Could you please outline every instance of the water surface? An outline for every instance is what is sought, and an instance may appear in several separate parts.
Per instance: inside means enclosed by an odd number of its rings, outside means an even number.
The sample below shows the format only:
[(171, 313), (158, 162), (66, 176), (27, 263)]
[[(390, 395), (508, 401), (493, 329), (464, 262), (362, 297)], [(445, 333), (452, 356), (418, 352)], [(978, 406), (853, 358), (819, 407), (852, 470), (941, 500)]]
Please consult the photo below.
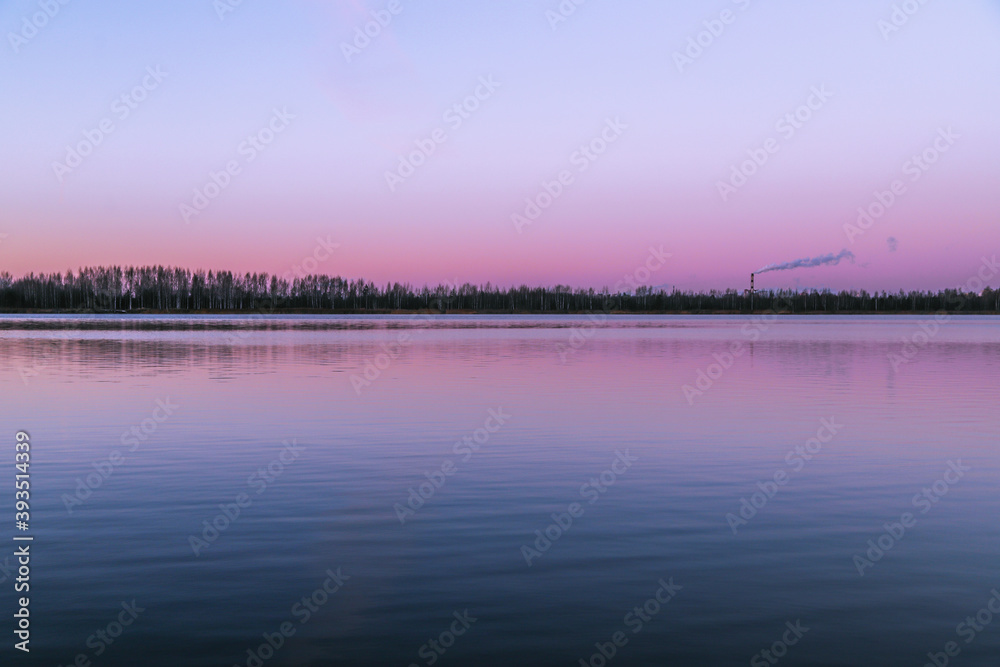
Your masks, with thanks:
[[(786, 665), (922, 665), (953, 640), (962, 650), (954, 665), (993, 665), (1000, 652), (1000, 622), (959, 625), (985, 607), (1000, 584), (1000, 463), (996, 393), (1000, 367), (1000, 318), (964, 316), (938, 323), (919, 317), (622, 317), (607, 321), (584, 317), (6, 317), (0, 320), (0, 415), (11, 460), (15, 431), (28, 430), (33, 444), (32, 651), (29, 664), (69, 664), (82, 652), (96, 665), (248, 665), (267, 635), (293, 628), (265, 665), (580, 665), (622, 632), (609, 665), (746, 665), (789, 633), (787, 623), (809, 629), (780, 658)], [(144, 611), (109, 646), (92, 637), (133, 601)], [(125, 459), (82, 500), (77, 487), (118, 455)], [(641, 609), (663, 585), (675, 591), (669, 602)], [(913, 516), (901, 537), (886, 537), (885, 523), (895, 532), (905, 512)], [(240, 498), (246, 501), (235, 521), (218, 517)], [(889, 550), (867, 554), (880, 537)], [(9, 639), (0, 652), (13, 657)]]

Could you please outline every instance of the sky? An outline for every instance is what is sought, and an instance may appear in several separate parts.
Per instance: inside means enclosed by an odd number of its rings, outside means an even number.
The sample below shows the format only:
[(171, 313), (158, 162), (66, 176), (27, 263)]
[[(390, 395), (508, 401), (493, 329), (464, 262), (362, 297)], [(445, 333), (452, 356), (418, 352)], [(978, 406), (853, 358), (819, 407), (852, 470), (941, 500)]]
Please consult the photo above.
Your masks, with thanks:
[(304, 263), (318, 272), (384, 282), (564, 285), (601, 288), (645, 266), (653, 250), (671, 255), (647, 282), (687, 290), (744, 289), (757, 268), (850, 251), (854, 260), (762, 274), (757, 288), (942, 289), (964, 284), (1000, 249), (1000, 123), (1000, 1), (771, 0), (537, 0), (341, 1), (187, 0), (151, 2), (56, 0), (1, 0), (0, 55), (0, 269), (17, 275), (103, 264), (157, 264), (282, 274)]

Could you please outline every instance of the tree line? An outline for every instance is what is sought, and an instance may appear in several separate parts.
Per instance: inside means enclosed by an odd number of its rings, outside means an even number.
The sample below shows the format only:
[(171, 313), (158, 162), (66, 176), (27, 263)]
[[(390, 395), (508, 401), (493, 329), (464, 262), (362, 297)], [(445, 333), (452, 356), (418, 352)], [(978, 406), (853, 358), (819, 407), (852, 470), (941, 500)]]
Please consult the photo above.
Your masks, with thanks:
[(802, 291), (783, 290), (761, 291), (714, 290), (704, 293), (642, 286), (626, 292), (573, 288), (563, 285), (548, 287), (443, 284), (418, 288), (406, 283), (386, 283), (383, 287), (362, 279), (352, 280), (326, 275), (277, 276), (266, 273), (239, 273), (157, 266), (83, 267), (76, 272), (31, 274), (16, 278), (7, 272), (0, 273), (0, 308), (8, 311), (165, 312), (195, 312), (206, 311), (251, 312), (309, 311), (326, 312), (456, 311), (536, 313), (629, 312), (641, 313), (674, 313), (775, 311), (797, 313), (927, 313), (940, 311), (982, 313), (1000, 311), (1000, 291), (985, 287), (980, 293), (955, 288), (934, 292)]

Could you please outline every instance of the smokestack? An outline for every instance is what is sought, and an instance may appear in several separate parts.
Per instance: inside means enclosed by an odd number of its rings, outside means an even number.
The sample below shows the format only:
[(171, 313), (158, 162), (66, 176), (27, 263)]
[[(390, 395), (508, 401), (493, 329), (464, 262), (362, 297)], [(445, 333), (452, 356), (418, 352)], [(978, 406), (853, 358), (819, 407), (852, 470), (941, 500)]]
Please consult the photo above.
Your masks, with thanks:
[(755, 275), (754, 273), (751, 274), (751, 278), (750, 291), (752, 292), (754, 291), (754, 287)]

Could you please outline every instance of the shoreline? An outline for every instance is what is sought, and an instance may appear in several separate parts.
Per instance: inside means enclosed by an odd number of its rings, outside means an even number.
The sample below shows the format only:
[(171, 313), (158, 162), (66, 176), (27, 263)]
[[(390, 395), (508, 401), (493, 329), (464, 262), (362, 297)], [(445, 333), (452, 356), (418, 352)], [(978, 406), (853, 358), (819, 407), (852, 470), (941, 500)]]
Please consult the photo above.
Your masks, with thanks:
[(388, 316), (405, 315), (472, 316), (510, 315), (519, 316), (544, 316), (553, 317), (602, 315), (614, 317), (634, 316), (748, 316), (776, 314), (786, 316), (871, 316), (898, 315), (927, 316), (939, 314), (958, 315), (978, 315), (995, 316), (1000, 315), (1000, 311), (972, 311), (956, 309), (876, 311), (854, 311), (845, 310), (834, 312), (819, 310), (800, 311), (772, 310), (737, 311), (729, 310), (639, 311), (525, 311), (457, 310), (440, 311), (432, 309), (400, 310), (384, 310), (376, 309), (348, 310), (290, 308), (266, 311), (262, 310), (162, 310), (148, 309), (125, 311), (45, 309), (0, 309), (0, 317), (11, 315), (113, 315), (146, 317), (165, 316), (220, 316), (341, 315), (375, 315)]

